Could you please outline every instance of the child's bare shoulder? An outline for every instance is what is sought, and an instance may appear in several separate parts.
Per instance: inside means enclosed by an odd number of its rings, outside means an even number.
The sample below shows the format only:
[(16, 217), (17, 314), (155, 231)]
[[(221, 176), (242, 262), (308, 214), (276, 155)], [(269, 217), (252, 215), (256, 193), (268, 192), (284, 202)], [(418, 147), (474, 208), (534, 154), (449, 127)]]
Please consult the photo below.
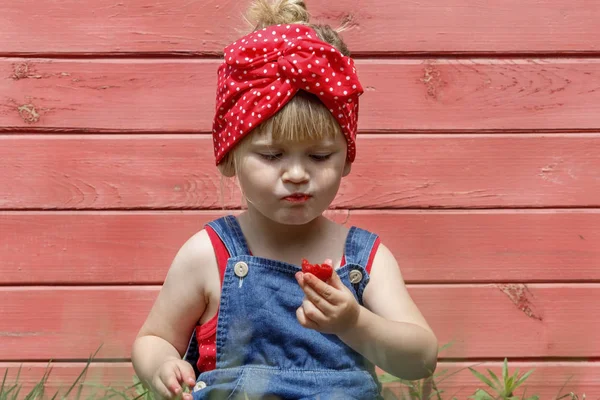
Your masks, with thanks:
[(190, 273), (194, 275), (214, 270), (217, 264), (215, 255), (211, 240), (205, 228), (190, 237), (181, 247), (178, 251), (174, 259), (169, 272), (181, 272), (190, 277)]
[(171, 343), (182, 355), (188, 343), (190, 332), (205, 311), (208, 303), (207, 295), (212, 289), (215, 279), (218, 287), (218, 274), (215, 257), (210, 239), (206, 231), (202, 230), (191, 236), (179, 249), (173, 260), (161, 289), (145, 323), (140, 331), (140, 335), (153, 335), (161, 337)]

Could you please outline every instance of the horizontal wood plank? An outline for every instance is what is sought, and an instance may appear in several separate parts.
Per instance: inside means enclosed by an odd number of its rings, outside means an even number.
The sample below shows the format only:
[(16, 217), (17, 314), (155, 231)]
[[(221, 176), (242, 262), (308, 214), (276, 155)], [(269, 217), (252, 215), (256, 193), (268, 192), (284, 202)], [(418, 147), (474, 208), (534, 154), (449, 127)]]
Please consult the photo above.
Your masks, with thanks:
[[(596, 399), (600, 394), (600, 363), (596, 362), (513, 362), (509, 360), (509, 373), (513, 374), (517, 368), (523, 373), (530, 370), (534, 370), (526, 382), (515, 394), (520, 396), (524, 391), (529, 395), (537, 394), (542, 399), (554, 399), (570, 392), (578, 394), (580, 399), (584, 393), (588, 399)], [(471, 367), (485, 374), (488, 368), (501, 377), (502, 364), (498, 362), (471, 363), (467, 362), (439, 362), (436, 372), (439, 390), (444, 392), (447, 396), (453, 395), (460, 399), (465, 399), (483, 385), (466, 368)], [(130, 363), (92, 363), (86, 373), (84, 383), (96, 385), (109, 386), (119, 390), (131, 385), (134, 371)], [(47, 364), (43, 363), (5, 363), (0, 363), (0, 372), (8, 370), (7, 383), (15, 383), (18, 370), (22, 366), (20, 380), (23, 388), (22, 393), (26, 393), (37, 384), (44, 374)], [(80, 372), (84, 370), (85, 364), (79, 363), (54, 363), (46, 387), (49, 394), (65, 393), (67, 388), (74, 383)], [(398, 393), (398, 384), (388, 383), (383, 386)]]
[[(436, 333), (441, 344), (452, 344), (441, 356), (455, 358), (568, 357), (595, 358), (600, 357), (600, 348), (596, 339), (600, 324), (600, 284), (491, 284), (484, 285), (410, 285), (409, 291)], [(0, 360), (19, 361), (50, 359), (85, 359), (102, 345), (98, 358), (129, 358), (131, 345), (157, 294), (159, 287), (151, 286), (132, 287), (0, 287)]]
[[(357, 64), (358, 73), (366, 92), (361, 98), (361, 114), (358, 127), (362, 131), (394, 131), (437, 130), (458, 132), (469, 130), (599, 130), (600, 123), (600, 58), (577, 59), (477, 59), (360, 60)], [(0, 60), (0, 100), (0, 129), (7, 131), (16, 129), (65, 130), (88, 131), (211, 132), (215, 100), (217, 60), (149, 60), (127, 59), (60, 60), (12, 58)]]
[[(455, 0), (440, 3), (398, 2), (394, 0), (359, 1), (341, 0), (336, 2), (309, 1), (307, 4), (315, 22), (328, 23), (336, 27), (346, 20), (350, 20), (353, 28), (343, 34), (354, 53), (477, 52), (590, 52), (599, 50), (597, 38), (600, 33), (596, 22), (600, 19), (600, 8), (591, 0), (571, 0), (567, 8), (562, 0), (506, 0), (501, 3), (480, 4)], [(0, 6), (1, 23), (4, 28), (0, 33), (0, 48), (5, 52), (18, 54), (37, 53), (76, 54), (108, 53), (112, 54), (137, 53), (200, 54), (220, 52), (228, 42), (237, 38), (236, 30), (243, 27), (241, 15), (250, 2), (229, 0), (206, 4), (193, 2), (183, 4), (172, 0), (149, 4), (140, 0), (118, 3), (107, 0), (97, 0), (92, 4), (69, 0), (54, 2), (37, 3), (32, 0), (23, 0), (18, 2), (3, 2)]]
[[(377, 233), (396, 257), (407, 283), (512, 282), (533, 282), (600, 281), (600, 210), (533, 210), (447, 211), (333, 210), (326, 213), (328, 217), (347, 226), (356, 225)], [(0, 243), (0, 285), (71, 284), (161, 284), (175, 254), (187, 239), (202, 228), (205, 223), (228, 213), (238, 214), (238, 211), (189, 211), (183, 212), (0, 212), (0, 224), (3, 234)]]
[[(600, 205), (600, 135), (573, 135), (362, 135), (358, 140), (358, 155), (351, 174), (344, 180), (332, 208), (414, 208), (571, 207), (592, 207)], [(214, 165), (212, 138), (206, 135), (122, 135), (49, 136), (0, 136), (0, 209), (181, 209), (198, 208), (209, 209), (239, 207), (243, 198), (233, 181), (222, 178)]]

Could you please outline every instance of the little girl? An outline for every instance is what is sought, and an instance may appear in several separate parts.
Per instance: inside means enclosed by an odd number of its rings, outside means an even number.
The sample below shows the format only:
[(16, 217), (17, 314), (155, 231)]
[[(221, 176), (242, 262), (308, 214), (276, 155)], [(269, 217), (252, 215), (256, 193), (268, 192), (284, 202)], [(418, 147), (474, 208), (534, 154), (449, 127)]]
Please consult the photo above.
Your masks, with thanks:
[[(408, 294), (396, 260), (377, 235), (359, 228), (340, 225), (323, 216), (337, 194), (342, 177), (349, 175), (355, 156), (359, 96), (364, 93), (346, 46), (331, 27), (308, 24), (308, 14), (302, 0), (277, 0), (275, 5), (256, 0), (249, 11), (256, 30), (225, 48), (224, 61), (218, 71), (217, 103), (213, 126), (214, 152), (218, 168), (225, 177), (236, 177), (248, 207), (237, 217), (229, 215), (210, 222), (183, 245), (175, 257), (157, 299), (133, 345), (132, 358), (136, 374), (161, 399), (380, 399), (381, 388), (375, 372), (375, 365), (396, 376), (413, 380), (429, 376), (435, 371), (438, 347), (436, 337)], [(326, 282), (300, 268), (303, 258), (313, 262), (327, 260), (335, 271)], [(199, 354), (192, 365), (181, 357), (196, 350)]]

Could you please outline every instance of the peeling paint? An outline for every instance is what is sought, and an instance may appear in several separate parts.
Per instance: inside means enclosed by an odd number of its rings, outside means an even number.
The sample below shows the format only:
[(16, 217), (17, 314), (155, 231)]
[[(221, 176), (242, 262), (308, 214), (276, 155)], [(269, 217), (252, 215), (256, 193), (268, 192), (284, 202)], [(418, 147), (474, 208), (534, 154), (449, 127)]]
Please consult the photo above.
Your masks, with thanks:
[(522, 311), (529, 317), (536, 320), (543, 321), (542, 316), (535, 312), (532, 308), (533, 305), (530, 296), (531, 294), (527, 286), (523, 284), (497, 284), (496, 286), (505, 294), (507, 295), (512, 302), (516, 305), (518, 309)]
[(567, 177), (575, 179), (576, 177), (573, 171), (569, 168), (565, 168), (564, 164), (564, 160), (559, 158), (553, 162), (541, 168), (539, 175), (542, 179), (556, 184), (561, 184), (565, 182), (562, 178)]
[(43, 334), (39, 332), (14, 332), (0, 331), (0, 337), (30, 337), (43, 336)]
[(40, 116), (35, 107), (33, 104), (26, 104), (19, 107), (18, 108), (19, 113), (22, 119), (27, 123), (36, 123), (40, 120)]
[(438, 99), (440, 89), (446, 86), (446, 82), (443, 81), (441, 77), (441, 72), (437, 69), (435, 65), (429, 64), (423, 69), (423, 78), (419, 79), (426, 86), (427, 90), (427, 96), (436, 100)]
[(359, 24), (355, 15), (350, 13), (347, 14), (342, 16), (341, 20), (341, 24), (342, 28), (340, 28), (345, 30), (359, 27)]
[(29, 79), (40, 79), (43, 77), (40, 75), (35, 73), (35, 72), (31, 66), (28, 62), (13, 64), (13, 75), (10, 77), (14, 80)]

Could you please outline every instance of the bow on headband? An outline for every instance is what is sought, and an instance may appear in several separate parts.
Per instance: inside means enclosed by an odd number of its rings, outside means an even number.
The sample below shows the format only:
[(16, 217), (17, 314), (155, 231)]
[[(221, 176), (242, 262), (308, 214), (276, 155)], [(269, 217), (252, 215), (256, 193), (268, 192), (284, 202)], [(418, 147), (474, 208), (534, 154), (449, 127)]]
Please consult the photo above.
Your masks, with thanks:
[(273, 116), (301, 89), (316, 95), (330, 111), (338, 122), (347, 140), (347, 158), (351, 163), (355, 157), (355, 139), (357, 130), (358, 98), (363, 92), (352, 59), (343, 55), (334, 47), (320, 40), (314, 30), (306, 26), (293, 24), (272, 26), (252, 33), (225, 48), (225, 62), (218, 68), (218, 79), (216, 112), (213, 124), (214, 150), (217, 164), (246, 135), (259, 124)]

